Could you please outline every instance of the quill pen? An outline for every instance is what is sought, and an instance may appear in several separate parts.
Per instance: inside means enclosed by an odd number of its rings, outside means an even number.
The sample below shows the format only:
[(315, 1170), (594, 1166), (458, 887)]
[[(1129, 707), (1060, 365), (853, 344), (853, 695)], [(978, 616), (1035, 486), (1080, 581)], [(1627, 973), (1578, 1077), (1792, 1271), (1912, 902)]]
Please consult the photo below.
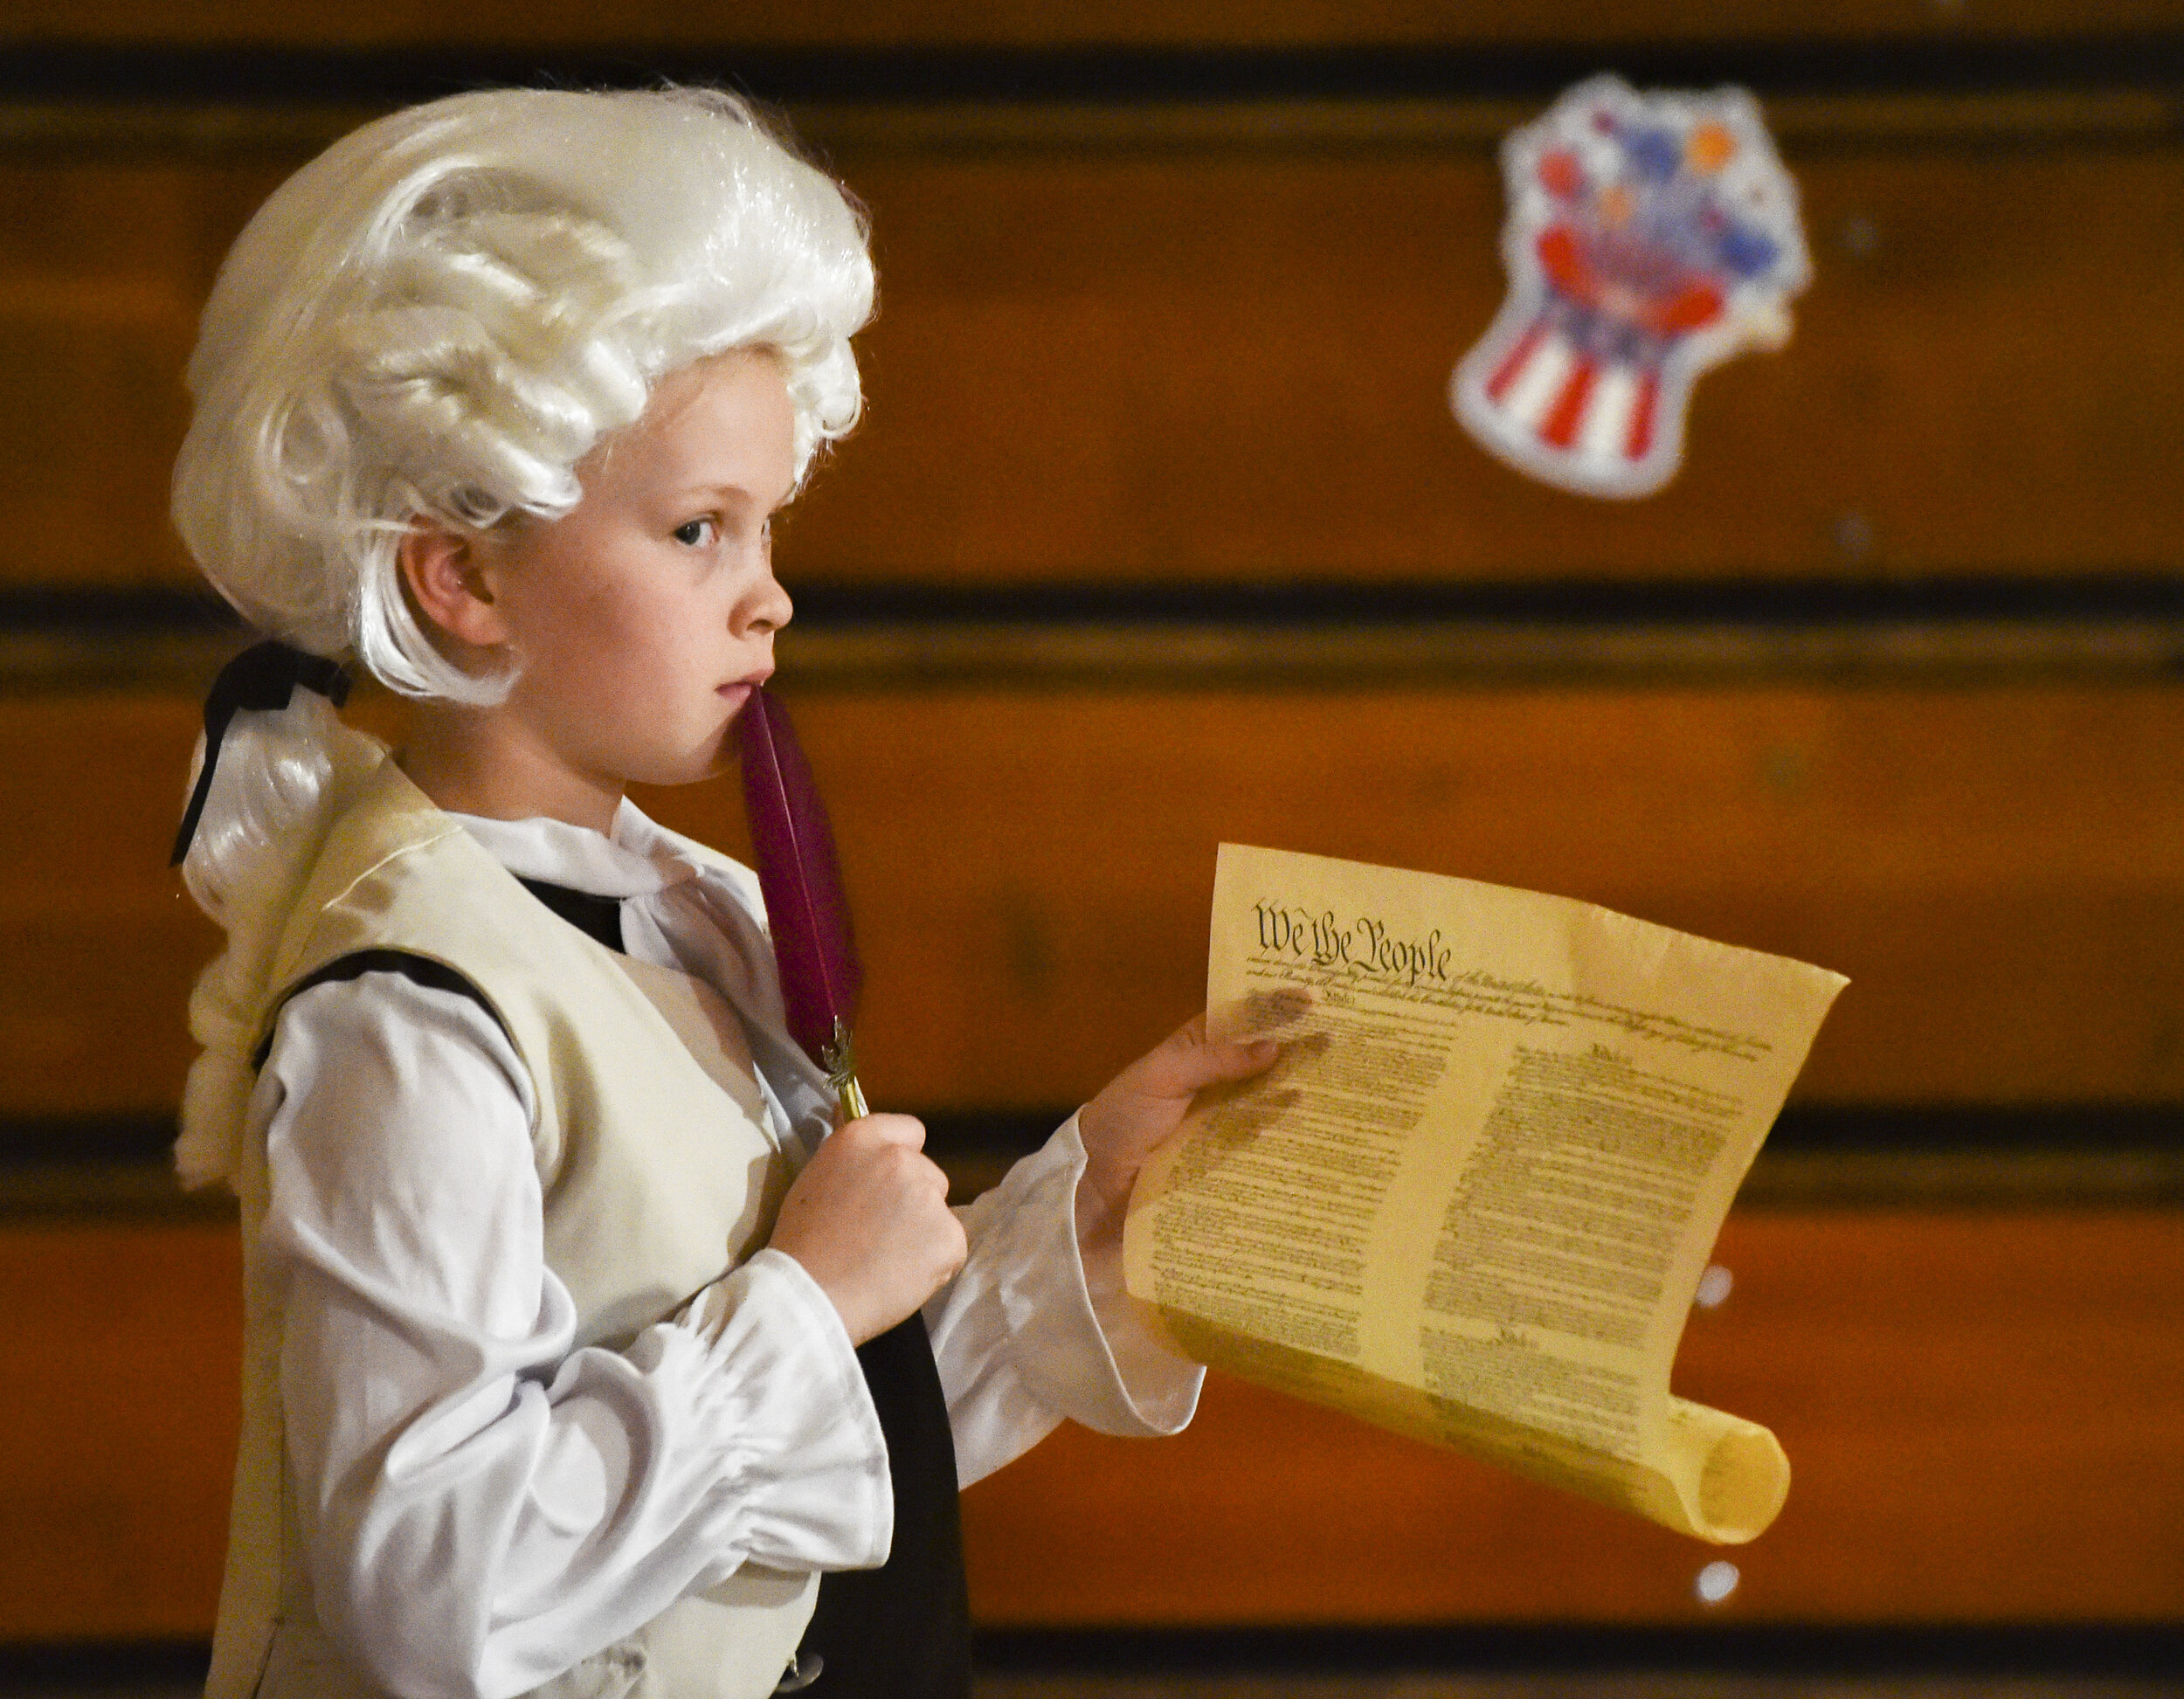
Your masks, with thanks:
[(785, 710), (762, 687), (752, 690), (738, 724), (743, 786), (757, 869), (775, 947), (789, 1033), (825, 1069), (846, 1121), (868, 1113), (856, 1075), (852, 1036), (862, 978), (831, 829), (813, 778)]

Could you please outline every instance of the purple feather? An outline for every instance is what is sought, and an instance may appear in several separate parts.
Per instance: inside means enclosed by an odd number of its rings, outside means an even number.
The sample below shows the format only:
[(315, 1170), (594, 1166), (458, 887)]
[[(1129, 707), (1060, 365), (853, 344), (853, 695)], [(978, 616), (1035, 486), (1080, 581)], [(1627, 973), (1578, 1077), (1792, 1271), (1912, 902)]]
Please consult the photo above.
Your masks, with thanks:
[(761, 687), (748, 700), (739, 722), (742, 777), (756, 865), (777, 956), (789, 1032), (804, 1051), (835, 1075), (848, 1076), (847, 1036), (854, 1027), (862, 977), (832, 832), (812, 774), (784, 709)]

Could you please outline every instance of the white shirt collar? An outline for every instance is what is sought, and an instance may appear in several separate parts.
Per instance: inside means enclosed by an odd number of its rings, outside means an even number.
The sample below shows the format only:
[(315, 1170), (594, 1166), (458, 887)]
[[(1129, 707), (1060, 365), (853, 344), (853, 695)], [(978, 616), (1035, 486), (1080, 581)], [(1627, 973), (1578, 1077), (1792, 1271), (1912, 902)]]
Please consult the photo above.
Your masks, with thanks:
[(453, 817), (511, 874), (605, 897), (625, 898), (652, 894), (695, 877), (697, 871), (669, 848), (654, 824), (625, 798), (619, 805), (611, 835), (543, 816), (510, 821), (451, 812)]

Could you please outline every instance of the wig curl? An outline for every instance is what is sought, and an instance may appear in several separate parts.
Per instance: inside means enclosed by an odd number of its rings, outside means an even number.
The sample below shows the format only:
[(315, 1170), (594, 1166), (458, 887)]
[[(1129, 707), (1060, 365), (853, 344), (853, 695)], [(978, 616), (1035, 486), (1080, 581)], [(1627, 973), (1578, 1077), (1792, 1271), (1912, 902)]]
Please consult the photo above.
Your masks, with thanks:
[(712, 353), (764, 347), (779, 356), (794, 409), (796, 473), (856, 422), (861, 397), (849, 339), (871, 314), (874, 285), (862, 215), (835, 183), (782, 145), (743, 101), (708, 90), (605, 93), (508, 89), (463, 94), (393, 114), (349, 135), (283, 183), (245, 230), (219, 273), (187, 376), (196, 411), (174, 474), (173, 515), (197, 563), (225, 597), (259, 629), (316, 653), (349, 652), (380, 680), (404, 694), (489, 702), (507, 682), (469, 677), (438, 654), (404, 600), (395, 556), (401, 536), (418, 519), (482, 528), (514, 513), (558, 518), (581, 500), (576, 464), (604, 438), (637, 420), (657, 379)]

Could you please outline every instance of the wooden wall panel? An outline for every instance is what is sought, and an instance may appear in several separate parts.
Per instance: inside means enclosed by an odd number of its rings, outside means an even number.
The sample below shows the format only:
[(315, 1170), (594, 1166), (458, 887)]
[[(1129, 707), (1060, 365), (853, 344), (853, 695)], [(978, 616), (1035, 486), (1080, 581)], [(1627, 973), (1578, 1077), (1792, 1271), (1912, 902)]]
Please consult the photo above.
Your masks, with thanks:
[(183, 1079), (194, 1051), (185, 1026), (188, 991), (220, 939), (166, 866), (199, 715), (183, 699), (118, 694), (73, 700), (0, 699), (0, 796), (5, 796), (10, 829), (0, 837), (0, 955), (15, 967), (0, 985), (0, 1052), (8, 1057), (0, 1118), (170, 1111), (179, 1102)]
[(16, 0), (0, 40), (385, 46), (447, 43), (500, 43), (530, 48), (792, 45), (864, 47), (915, 45), (1025, 47), (1069, 45), (1299, 47), (1374, 43), (1425, 45), (1462, 43), (1654, 39), (2042, 37), (2174, 26), (2175, 8), (2159, 0), (2096, 0), (2074, 7), (2051, 0), (1990, 0), (1961, 8), (1921, 0), (1800, 0), (1756, 8), (1730, 0), (1629, 0), (1607, 9), (1571, 0), (1450, 7), (1427, 0), (1372, 0), (1335, 5), (1324, 0), (1214, 0), (1185, 8), (1166, 0), (1103, 0), (1063, 8), (1023, 3), (998, 7), (981, 0), (905, 0), (866, 6), (851, 0), (809, 0), (793, 10), (721, 0), (666, 10), (635, 0), (474, 0), (456, 10), (425, 0), (368, 0), (326, 16), (301, 14), (272, 0), (229, 0), (179, 9), (147, 0)]
[[(1773, 1426), (1796, 1473), (1788, 1508), (1761, 1542), (1731, 1553), (1744, 1584), (1718, 1612), (1696, 1606), (1690, 1582), (1711, 1549), (1346, 1419), (1217, 1378), (1193, 1428), (1170, 1442), (1112, 1440), (1070, 1427), (967, 1495), (964, 1517), (977, 1617), (992, 1626), (1533, 1620), (1853, 1622), (2165, 1620), (2184, 1593), (2184, 1345), (2174, 1322), (2184, 1275), (2184, 1223), (2172, 1212), (2005, 1213), (1745, 1213), (1731, 1217), (1717, 1254), (1737, 1279), (1724, 1307), (1694, 1317), (1677, 1369), (1677, 1390)], [(17, 1222), (0, 1233), (0, 1640), (187, 1637), (209, 1633), (223, 1547), (239, 1343), (238, 1269), (232, 1227)]]
[(1550, 491), (1489, 459), (1450, 419), (1446, 382), (1501, 302), (1498, 171), (1479, 156), (841, 161), (874, 209), (884, 310), (867, 339), (871, 415), (784, 530), (786, 567), (828, 577), (1268, 578), (1455, 579), (2044, 572), (2184, 566), (2184, 497), (2163, 467), (2184, 420), (2184, 337), (2141, 289), (2155, 276), (2184, 288), (2184, 250), (2166, 236), (2184, 217), (2184, 151), (2138, 154), (1842, 156), (1798, 161), (1818, 274), (1787, 351), (1739, 361), (1700, 382), (1683, 475), (1657, 499), (1608, 504)]
[[(870, 974), (861, 1049), (877, 1100), (935, 1109), (1047, 1106), (1082, 1097), (1198, 1005), (1215, 845), (1226, 837), (1565, 893), (1738, 943), (1804, 957), (1851, 975), (1801, 1087), (1808, 1099), (1925, 1102), (2180, 1102), (2184, 1087), (2184, 694), (2164, 687), (1827, 690), (1818, 687), (1593, 690), (802, 694), (792, 700), (837, 820)], [(0, 992), (0, 1116), (163, 1110), (174, 1103), (190, 1052), (181, 1015), (189, 984), (216, 940), (162, 866), (194, 725), (195, 706), (176, 697), (0, 701), (0, 813), (19, 823), (0, 843), (0, 940), (17, 969)], [(742, 834), (733, 784), (646, 797), (663, 818), (729, 846)]]
[[(2184, 292), (2184, 148), (1820, 153), (1798, 160), (1819, 274), (1787, 352), (1741, 360), (1700, 383), (1686, 472), (1663, 495), (1633, 504), (1590, 501), (1544, 488), (1491, 461), (1451, 420), (1443, 393), (1450, 370), (1500, 301), (1497, 170), (1483, 152), (1173, 146), (1117, 151), (845, 151), (836, 162), (874, 212), (884, 309), (865, 341), (869, 416), (784, 525), (782, 563), (792, 578), (997, 584), (2042, 575), (2184, 570), (2184, 490), (2167, 465), (2184, 427), (2184, 331), (2163, 306)], [(190, 581), (162, 518), (167, 478), (184, 417), (177, 380), (198, 300), (229, 234), (280, 173), (269, 164), (70, 164), (0, 163), (0, 200), (17, 224), (0, 242), (0, 585)]]
[(240, 1261), (232, 1225), (10, 1221), (0, 1228), (0, 1641), (192, 1639), (209, 1635), (218, 1594), (239, 1405)]
[(280, 174), (259, 168), (106, 161), (0, 162), (0, 587), (128, 587), (198, 582), (167, 519), (169, 475), (189, 417), (182, 372), (196, 335), (197, 314), (225, 245)]
[[(1770, 689), (1056, 694), (977, 693), (794, 698), (836, 817), (871, 968), (861, 1046), (868, 1089), (904, 1103), (1074, 1101), (1199, 1005), (1215, 844), (1226, 838), (1569, 894), (1733, 943), (1803, 957), (1850, 975), (1801, 1087), (1814, 1099), (1911, 1102), (2174, 1101), (2184, 1096), (2184, 695), (2165, 689), (1871, 690)], [(735, 836), (735, 796), (723, 785), (648, 799), (715, 842)]]
[[(965, 1524), (976, 1616), (996, 1626), (1486, 1620), (1976, 1622), (2171, 1620), (2184, 1591), (2184, 1338), (2174, 1327), (2175, 1294), (2184, 1288), (2184, 1224), (2174, 1214), (1931, 1214), (1732, 1215), (1716, 1254), (1737, 1279), (1721, 1309), (1693, 1316), (1676, 1375), (1677, 1391), (1773, 1426), (1794, 1467), (1790, 1498), (1776, 1525), (1752, 1545), (1725, 1552), (1240, 1384), (1214, 1380), (1193, 1428), (1166, 1442), (1111, 1440), (1072, 1428), (966, 1495)], [(1699, 1565), (1724, 1556), (1738, 1564), (1743, 1582), (1726, 1604), (1708, 1612), (1692, 1594)]]

